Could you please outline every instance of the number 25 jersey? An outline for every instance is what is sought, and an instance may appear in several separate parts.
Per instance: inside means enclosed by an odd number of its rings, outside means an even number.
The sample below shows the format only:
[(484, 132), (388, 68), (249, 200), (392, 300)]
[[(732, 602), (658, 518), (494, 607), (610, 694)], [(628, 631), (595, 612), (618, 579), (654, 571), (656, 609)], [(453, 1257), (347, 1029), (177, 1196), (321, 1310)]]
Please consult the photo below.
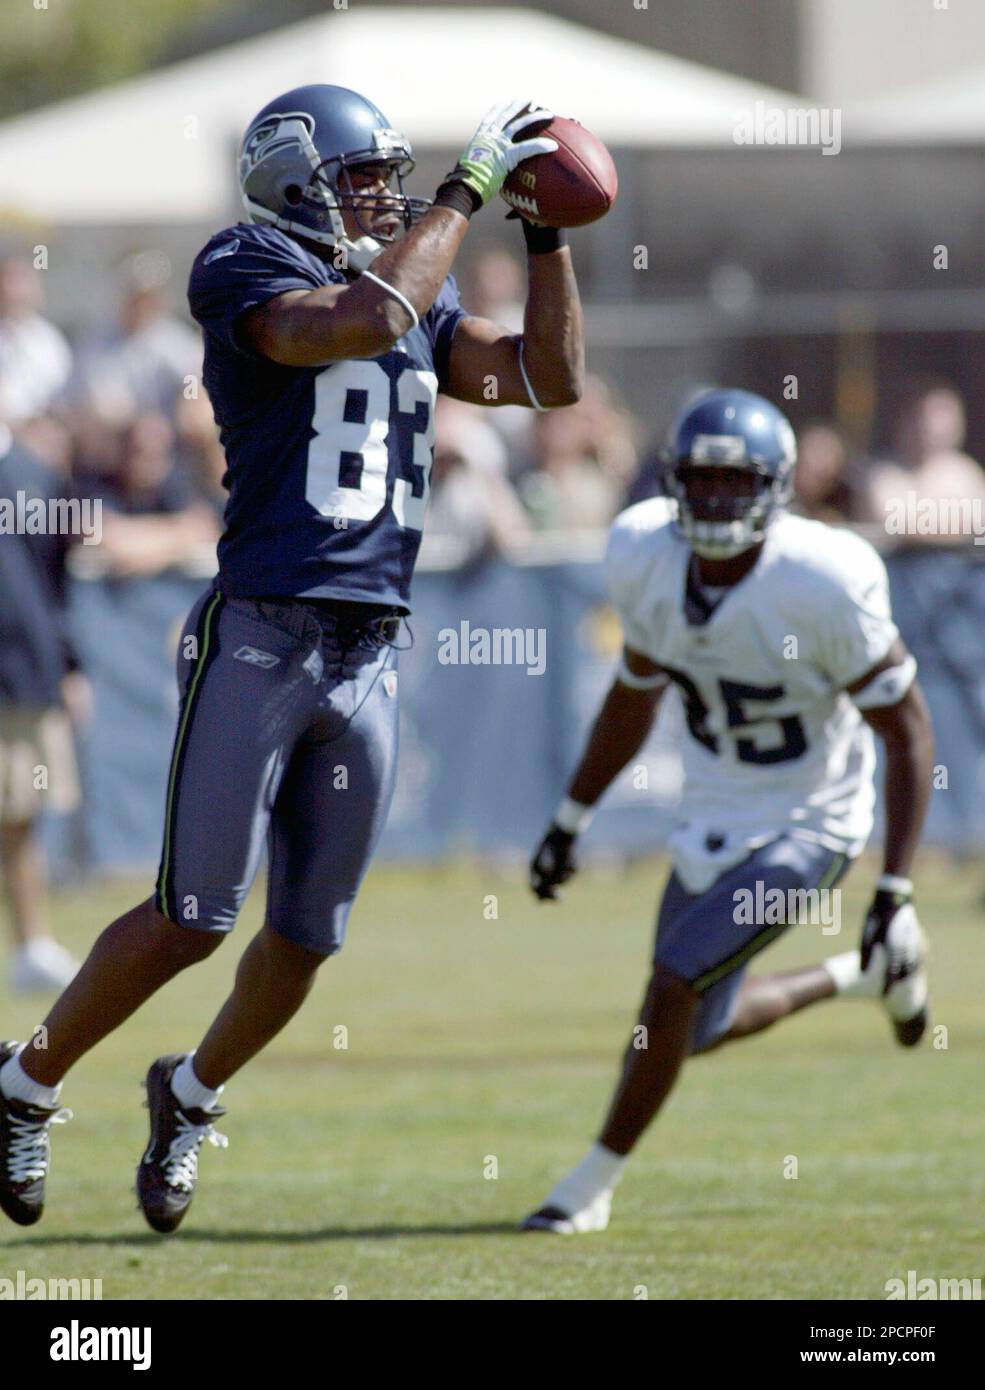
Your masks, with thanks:
[(285, 367), (252, 350), (240, 332), (243, 312), (287, 291), (346, 283), (346, 277), (277, 229), (239, 223), (213, 236), (194, 261), (187, 290), (191, 312), (205, 333), (203, 381), (214, 411), (228, 465), (223, 481), (229, 492), (219, 553), (218, 588), (230, 596), (276, 595), (337, 598), (408, 608), (410, 580), (421, 538), (432, 460), (435, 397), (446, 381), (452, 335), (464, 314), (453, 277), (448, 277), (427, 315), (387, 353), (375, 359), (342, 361), (319, 367)]
[(681, 700), (686, 724), (680, 816), (693, 833), (684, 838), (700, 855), (704, 838), (727, 837), (740, 850), (792, 832), (852, 855), (860, 851), (872, 830), (874, 747), (872, 734), (845, 690), (884, 658), (898, 633), (891, 617), (887, 576), (881, 560), (867, 541), (845, 530), (781, 513), (767, 530), (764, 546), (752, 570), (711, 608), (695, 581), (691, 551), (673, 523), (672, 504), (660, 498), (637, 504), (615, 520), (606, 556), (610, 596), (621, 618), (626, 644), (666, 670)]

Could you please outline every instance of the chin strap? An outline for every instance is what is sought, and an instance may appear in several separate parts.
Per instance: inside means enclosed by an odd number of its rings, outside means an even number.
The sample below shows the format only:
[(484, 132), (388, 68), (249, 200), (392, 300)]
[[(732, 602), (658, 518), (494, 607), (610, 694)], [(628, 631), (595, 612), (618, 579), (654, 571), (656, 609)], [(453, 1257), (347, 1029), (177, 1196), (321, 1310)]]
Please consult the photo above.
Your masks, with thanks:
[(360, 273), (366, 271), (383, 249), (381, 244), (371, 237), (367, 235), (353, 241), (345, 237), (337, 238), (334, 246), (342, 250), (346, 258), (346, 267)]

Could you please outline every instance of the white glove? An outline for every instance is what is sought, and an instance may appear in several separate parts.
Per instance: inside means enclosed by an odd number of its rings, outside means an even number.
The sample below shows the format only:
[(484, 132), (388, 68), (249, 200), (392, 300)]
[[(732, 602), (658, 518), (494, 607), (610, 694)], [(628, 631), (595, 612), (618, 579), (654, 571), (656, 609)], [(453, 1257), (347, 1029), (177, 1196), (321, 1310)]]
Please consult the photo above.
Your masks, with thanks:
[(558, 143), (545, 135), (516, 142), (516, 136), (528, 126), (553, 119), (553, 113), (534, 103), (523, 100), (511, 100), (495, 105), (483, 118), (449, 177), (468, 186), (484, 205), (499, 192), (506, 178), (519, 163), (536, 155), (556, 152)]

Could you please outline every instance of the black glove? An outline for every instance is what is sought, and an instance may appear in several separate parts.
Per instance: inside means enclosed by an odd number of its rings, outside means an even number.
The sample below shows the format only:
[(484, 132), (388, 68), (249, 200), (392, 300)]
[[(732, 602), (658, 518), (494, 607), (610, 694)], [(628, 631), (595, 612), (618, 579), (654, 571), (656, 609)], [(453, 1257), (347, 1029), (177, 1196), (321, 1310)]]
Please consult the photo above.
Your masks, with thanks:
[(912, 894), (884, 889), (877, 889), (864, 923), (861, 941), (861, 967), (863, 971), (867, 969), (875, 946), (879, 944), (887, 949), (887, 934), (892, 921), (901, 910), (908, 908), (912, 914)]
[(574, 854), (575, 835), (552, 823), (540, 844), (530, 864), (530, 886), (540, 900), (557, 900), (556, 888), (569, 879), (578, 870)]

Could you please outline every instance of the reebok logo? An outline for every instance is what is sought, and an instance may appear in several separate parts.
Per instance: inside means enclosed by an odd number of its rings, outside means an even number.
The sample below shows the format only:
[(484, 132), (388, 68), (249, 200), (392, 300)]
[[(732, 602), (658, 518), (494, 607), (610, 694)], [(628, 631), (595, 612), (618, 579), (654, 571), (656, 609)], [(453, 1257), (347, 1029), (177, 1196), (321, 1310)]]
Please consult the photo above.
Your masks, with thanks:
[(243, 645), (234, 654), (234, 659), (266, 669), (270, 668), (279, 663), (280, 657), (248, 645)]

